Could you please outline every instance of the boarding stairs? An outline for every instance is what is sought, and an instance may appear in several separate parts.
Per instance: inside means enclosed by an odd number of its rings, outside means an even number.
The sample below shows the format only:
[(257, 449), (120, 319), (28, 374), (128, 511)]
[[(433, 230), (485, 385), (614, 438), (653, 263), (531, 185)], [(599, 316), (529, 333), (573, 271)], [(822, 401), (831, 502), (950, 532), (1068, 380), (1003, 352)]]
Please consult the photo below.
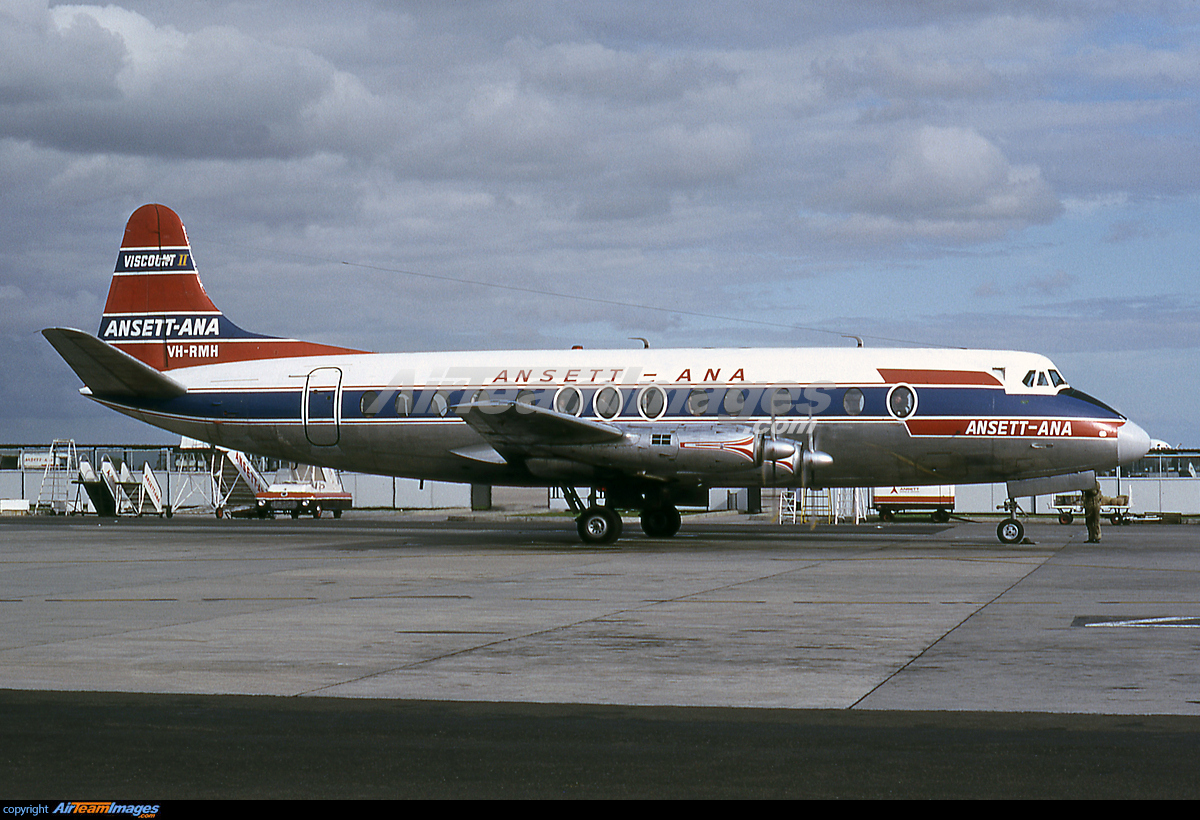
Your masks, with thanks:
[(35, 513), (57, 515), (75, 514), (83, 512), (86, 505), (76, 481), (79, 465), (75, 444), (73, 440), (53, 440), (49, 456), (44, 470), (37, 500), (34, 506)]

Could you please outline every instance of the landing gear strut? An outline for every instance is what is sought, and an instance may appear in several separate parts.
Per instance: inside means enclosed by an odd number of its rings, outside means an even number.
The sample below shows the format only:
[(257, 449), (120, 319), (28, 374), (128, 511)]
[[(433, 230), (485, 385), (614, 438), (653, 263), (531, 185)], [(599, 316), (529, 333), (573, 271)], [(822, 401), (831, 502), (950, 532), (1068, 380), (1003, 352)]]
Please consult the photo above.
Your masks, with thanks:
[[(562, 486), (561, 490), (569, 508), (576, 516), (577, 530), (581, 540), (586, 544), (611, 544), (621, 536), (623, 527), (622, 519), (614, 506), (597, 503), (596, 492), (594, 488), (586, 506), (574, 487)], [(649, 538), (670, 538), (680, 530), (681, 518), (679, 511), (665, 494), (656, 494), (652, 497), (645, 497), (640, 493), (615, 496), (609, 494), (608, 502), (626, 509), (642, 506), (640, 522), (643, 531)]]

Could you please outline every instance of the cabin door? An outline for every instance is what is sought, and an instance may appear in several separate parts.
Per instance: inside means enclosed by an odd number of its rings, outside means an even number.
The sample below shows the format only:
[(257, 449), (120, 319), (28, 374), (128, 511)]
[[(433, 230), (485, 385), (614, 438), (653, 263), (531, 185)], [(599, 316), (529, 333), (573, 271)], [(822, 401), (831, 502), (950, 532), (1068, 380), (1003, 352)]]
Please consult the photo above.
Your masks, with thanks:
[(340, 441), (339, 427), (341, 414), (341, 369), (332, 367), (322, 367), (311, 371), (306, 380), (302, 407), (306, 436), (310, 443), (320, 446), (334, 446)]

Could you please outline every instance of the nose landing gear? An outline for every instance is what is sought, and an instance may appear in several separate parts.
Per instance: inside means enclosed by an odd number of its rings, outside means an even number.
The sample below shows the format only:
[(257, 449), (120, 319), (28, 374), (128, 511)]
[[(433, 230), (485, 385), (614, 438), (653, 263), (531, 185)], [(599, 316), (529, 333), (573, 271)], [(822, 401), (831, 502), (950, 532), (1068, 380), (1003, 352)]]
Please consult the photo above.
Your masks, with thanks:
[(1017, 513), (1022, 511), (1015, 499), (1009, 498), (1004, 503), (1003, 508), (1010, 516), (999, 523), (997, 530), (997, 537), (1001, 543), (1014, 544), (1022, 542), (1024, 538), (1024, 526), (1016, 517)]

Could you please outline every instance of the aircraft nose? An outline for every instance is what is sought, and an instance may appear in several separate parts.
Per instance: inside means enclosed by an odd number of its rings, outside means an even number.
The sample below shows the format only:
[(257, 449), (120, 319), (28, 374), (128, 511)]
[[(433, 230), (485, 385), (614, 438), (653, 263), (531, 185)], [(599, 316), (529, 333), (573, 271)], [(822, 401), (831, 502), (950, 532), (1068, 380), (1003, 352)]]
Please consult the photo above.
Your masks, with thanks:
[(1118, 462), (1123, 465), (1139, 459), (1150, 450), (1150, 439), (1147, 433), (1138, 425), (1130, 421), (1126, 421), (1118, 430), (1117, 443)]

